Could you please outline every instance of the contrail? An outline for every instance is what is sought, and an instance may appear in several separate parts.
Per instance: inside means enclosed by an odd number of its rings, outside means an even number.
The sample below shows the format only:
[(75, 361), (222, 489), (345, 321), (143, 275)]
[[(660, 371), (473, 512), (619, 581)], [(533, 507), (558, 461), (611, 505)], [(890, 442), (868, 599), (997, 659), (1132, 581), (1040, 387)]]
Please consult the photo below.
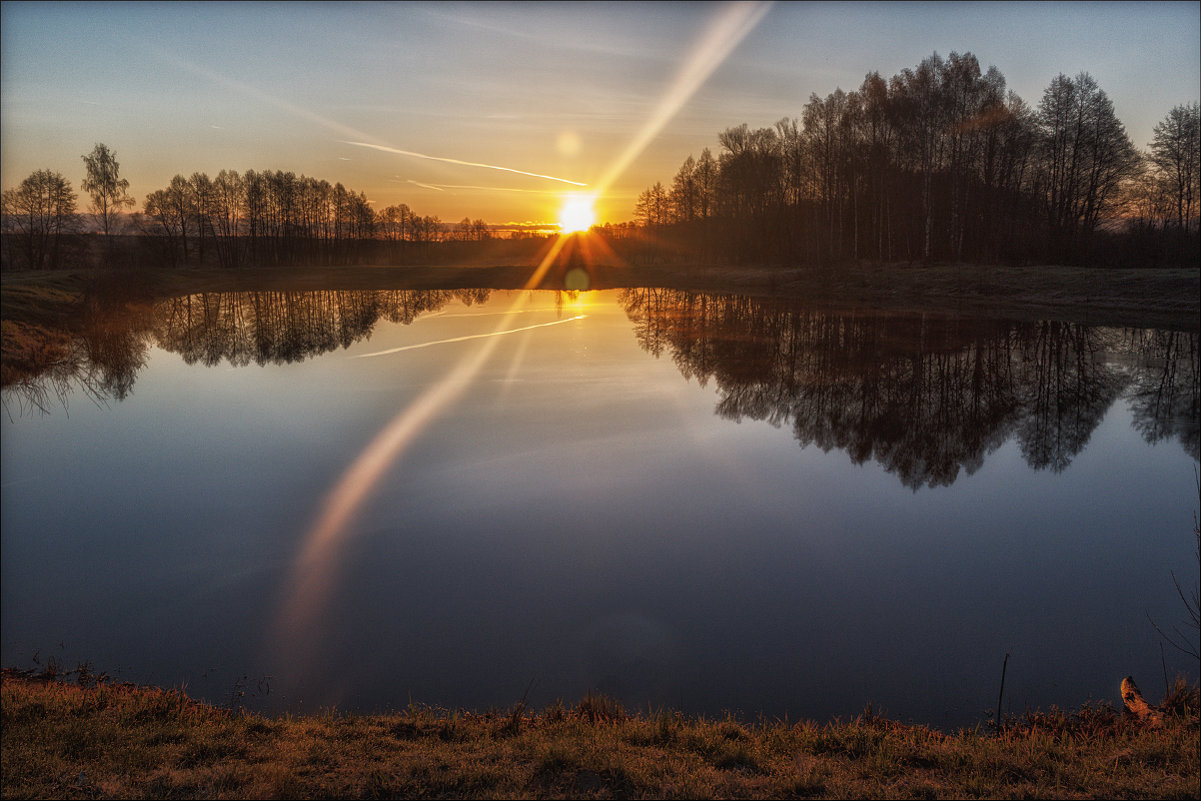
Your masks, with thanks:
[(339, 140), (346, 144), (373, 149), (388, 153), (467, 166), (483, 168), (540, 178), (583, 187), (586, 183), (579, 182), (552, 176), (519, 170), (501, 166), (428, 155), (420, 153), (369, 143), (345, 140)]
[(404, 351), (424, 348), (436, 345), (460, 342), (470, 340), (493, 337), (561, 324), (583, 319), (588, 315), (577, 315), (570, 318), (506, 330), (457, 337), (397, 347), (372, 353), (358, 355), (350, 358), (366, 358), (391, 354)]
[(542, 194), (552, 194), (560, 190), (540, 189), (527, 189), (507, 187), (472, 185), (434, 184), (420, 183), (412, 179), (406, 179), (394, 178), (393, 180), (400, 182), (412, 183), (425, 187), (441, 189), (458, 189), (487, 191), (491, 192), (495, 191), (525, 193)]
[[(229, 77), (193, 63), (165, 51), (151, 48), (159, 57), (181, 68), (203, 77), (217, 84), (326, 127), (341, 135), (359, 138), (371, 138), (368, 134), (265, 92), (252, 85)], [(587, 184), (570, 180), (496, 165), (492, 165), (444, 157), (433, 156), (370, 143), (342, 139), (337, 141), (344, 143), (417, 158), (502, 171), (560, 182), (577, 186), (586, 186)]]

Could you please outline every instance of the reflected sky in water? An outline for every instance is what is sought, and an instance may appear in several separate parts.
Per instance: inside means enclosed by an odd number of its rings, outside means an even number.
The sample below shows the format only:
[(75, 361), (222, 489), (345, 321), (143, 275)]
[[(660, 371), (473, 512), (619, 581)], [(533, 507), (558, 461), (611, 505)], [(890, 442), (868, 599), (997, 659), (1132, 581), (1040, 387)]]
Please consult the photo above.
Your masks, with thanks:
[[(1162, 676), (1159, 641), (1146, 617), (1172, 625), (1184, 615), (1170, 572), (1192, 585), (1197, 433), (1196, 334), (815, 312), (767, 301), (628, 291), (596, 293), (249, 293), (165, 301), (80, 347), (109, 359), (62, 407), (34, 415), (8, 390), (3, 431), (3, 664), (27, 666), (34, 656), (87, 661), (124, 679), (188, 687), (189, 693), (222, 703), (237, 679), (273, 677), (261, 708), (386, 710), (417, 701), (451, 707), (508, 708), (528, 687), (535, 706), (600, 690), (633, 705), (824, 719), (853, 716), (870, 700), (893, 716), (947, 727), (976, 723), (995, 706), (1001, 660), (1010, 651), (1005, 704), (1012, 712), (1097, 699), (1118, 703), (1118, 682), (1128, 674), (1154, 689)], [(332, 487), (384, 426), (487, 345), (476, 371), (380, 474), (330, 561), (330, 591), (297, 638), (280, 635), (295, 563)], [(1168, 652), (1169, 672), (1198, 668)]]

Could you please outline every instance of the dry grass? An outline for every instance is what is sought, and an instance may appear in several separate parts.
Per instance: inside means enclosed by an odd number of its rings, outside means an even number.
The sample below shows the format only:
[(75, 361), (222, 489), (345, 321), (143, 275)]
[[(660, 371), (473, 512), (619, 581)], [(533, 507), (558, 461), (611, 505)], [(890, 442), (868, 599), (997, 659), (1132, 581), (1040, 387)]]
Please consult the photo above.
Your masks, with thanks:
[(1028, 716), (997, 735), (979, 729), (948, 734), (887, 721), (868, 712), (849, 723), (828, 724), (696, 719), (673, 713), (629, 715), (609, 699), (590, 696), (571, 709), (558, 705), (536, 714), (455, 712), (414, 706), (401, 713), (372, 716), (328, 713), (312, 716), (271, 718), (199, 705), (176, 691), (33, 678), (6, 671), (2, 687), (3, 798), (375, 798), (394, 797), (455, 798), (641, 797), (662, 798), (838, 798), (1097, 797), (1196, 798), (1199, 792), (1198, 727), (1186, 717), (1172, 716), (1162, 729), (1145, 729), (1106, 708)]

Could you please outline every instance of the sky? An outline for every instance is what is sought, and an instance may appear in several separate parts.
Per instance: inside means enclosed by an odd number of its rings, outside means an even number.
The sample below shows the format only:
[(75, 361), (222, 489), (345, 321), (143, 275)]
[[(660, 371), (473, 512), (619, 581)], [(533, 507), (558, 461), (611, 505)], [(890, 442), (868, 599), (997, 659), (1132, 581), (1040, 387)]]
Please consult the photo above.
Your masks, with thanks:
[(667, 185), (685, 158), (707, 147), (718, 155), (717, 133), (745, 122), (755, 129), (800, 115), (810, 95), (857, 89), (871, 70), (888, 78), (934, 53), (971, 52), (1033, 107), (1056, 74), (1089, 72), (1108, 95), (1136, 146), (1147, 147), (1154, 125), (1173, 107), (1201, 97), (1201, 3), (399, 3), (1, 3), (0, 14), (0, 186), (10, 189), (38, 168), (62, 172), (78, 191), (85, 155), (100, 141), (114, 150), (138, 204), (178, 173), (286, 169), (365, 192), (376, 209), (399, 203), (448, 222), (477, 217), (494, 224), (554, 221), (567, 193), (595, 194), (600, 221), (629, 220), (638, 193), (658, 180)]

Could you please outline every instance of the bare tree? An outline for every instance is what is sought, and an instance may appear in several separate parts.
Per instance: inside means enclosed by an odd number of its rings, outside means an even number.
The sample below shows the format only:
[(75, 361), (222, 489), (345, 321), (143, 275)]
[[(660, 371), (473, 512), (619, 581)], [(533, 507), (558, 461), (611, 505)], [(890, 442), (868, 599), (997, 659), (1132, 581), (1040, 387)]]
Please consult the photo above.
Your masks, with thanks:
[(213, 217), (219, 261), (223, 267), (234, 267), (239, 264), (241, 252), (239, 237), (245, 202), (245, 183), (236, 171), (221, 170), (213, 182)]
[(670, 218), (668, 193), (659, 181), (640, 194), (635, 204), (635, 219), (642, 225), (648, 228), (660, 227), (667, 224)]
[(673, 179), (673, 186), (669, 193), (669, 204), (674, 221), (686, 223), (698, 218), (698, 201), (697, 184), (695, 176), (695, 159), (689, 155)]
[(103, 232), (106, 237), (111, 233), (118, 214), (122, 209), (132, 207), (135, 199), (127, 194), (129, 181), (119, 177), (119, 164), (114, 153), (105, 144), (97, 143), (90, 154), (82, 156), (86, 167), (86, 176), (81, 184), (82, 189), (90, 194), (92, 200), (90, 208), (92, 213), (101, 226)]
[(1151, 149), (1151, 161), (1160, 173), (1174, 208), (1177, 226), (1187, 234), (1196, 226), (1197, 206), (1201, 199), (1199, 184), (1201, 177), (1198, 161), (1201, 156), (1201, 120), (1198, 103), (1175, 106), (1154, 128)]
[(693, 177), (696, 189), (697, 215), (703, 220), (708, 219), (714, 213), (714, 209), (718, 187), (718, 166), (709, 149), (705, 147), (696, 163), (693, 172)]
[(1059, 234), (1091, 233), (1117, 200), (1118, 190), (1123, 181), (1132, 175), (1138, 165), (1138, 156), (1114, 110), (1111, 101), (1088, 73), (1081, 73), (1074, 79), (1062, 74), (1056, 77), (1045, 92), (1039, 111), (1046, 207), (1052, 231)]
[(20, 254), (28, 267), (36, 269), (61, 267), (63, 252), (62, 235), (74, 232), (76, 225), (76, 196), (69, 181), (61, 174), (45, 169), (34, 172), (15, 189), (5, 190), (0, 197), (6, 246)]

